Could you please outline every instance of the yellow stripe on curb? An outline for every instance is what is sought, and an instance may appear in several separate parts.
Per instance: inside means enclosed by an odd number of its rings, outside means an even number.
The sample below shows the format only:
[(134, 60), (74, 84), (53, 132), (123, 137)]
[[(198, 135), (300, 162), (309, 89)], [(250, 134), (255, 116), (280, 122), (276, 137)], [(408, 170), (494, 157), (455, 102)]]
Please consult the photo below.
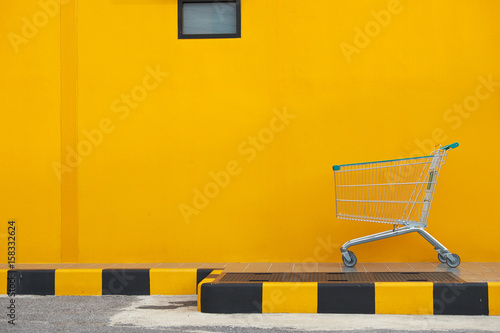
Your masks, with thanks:
[(150, 295), (192, 295), (196, 294), (197, 269), (170, 269), (154, 268), (150, 270)]
[(222, 270), (214, 270), (209, 274), (212, 275), (219, 275), (224, 271)]
[(205, 278), (205, 279), (201, 281), (198, 285), (197, 305), (197, 309), (200, 313), (201, 311), (201, 286), (206, 283), (210, 283), (214, 281), (216, 279), (214, 278)]
[(420, 315), (433, 314), (433, 282), (375, 282), (375, 314), (418, 314)]
[(489, 310), (489, 315), (500, 315), (500, 282), (488, 282), (488, 288)]
[(8, 269), (0, 269), (0, 295), (8, 294), (7, 293), (7, 273)]
[(318, 285), (316, 282), (263, 282), (262, 309), (262, 313), (317, 313)]
[(102, 269), (55, 269), (55, 295), (62, 296), (85, 296), (102, 295)]

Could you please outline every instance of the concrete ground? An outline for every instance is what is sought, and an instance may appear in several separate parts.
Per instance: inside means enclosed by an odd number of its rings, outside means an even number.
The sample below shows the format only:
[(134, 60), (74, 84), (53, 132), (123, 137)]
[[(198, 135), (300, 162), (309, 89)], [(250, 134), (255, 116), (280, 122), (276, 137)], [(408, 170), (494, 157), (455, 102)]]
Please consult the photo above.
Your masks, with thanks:
[(6, 314), (10, 299), (6, 296), (0, 296), (0, 307), (2, 311), (0, 326), (0, 332), (12, 331), (29, 332), (190, 332), (196, 333), (209, 332), (274, 332), (279, 333), (302, 332), (455, 332), (500, 332), (500, 316), (422, 316), (376, 315), (310, 314), (207, 314), (196, 311), (196, 296), (192, 296), (19, 296), (15, 297), (16, 313), (15, 326), (8, 324)]

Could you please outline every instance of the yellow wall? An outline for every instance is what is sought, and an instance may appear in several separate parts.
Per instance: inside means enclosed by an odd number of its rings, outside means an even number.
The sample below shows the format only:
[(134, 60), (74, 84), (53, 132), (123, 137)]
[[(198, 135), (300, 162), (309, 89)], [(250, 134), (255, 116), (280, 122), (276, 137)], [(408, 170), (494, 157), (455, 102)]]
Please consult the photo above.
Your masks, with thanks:
[[(60, 155), (58, 76), (59, 32), (54, 22), (18, 55), (6, 46), (1, 59), (13, 64), (2, 76), (2, 114), (11, 122), (2, 133), (14, 133), (17, 139), (1, 146), (12, 161), (2, 162), (2, 175), (15, 193), (1, 192), (1, 202), (12, 202), (1, 212), (3, 220), (14, 216), (24, 230), (36, 230), (38, 244), (27, 236), (19, 246), (27, 261), (58, 261), (60, 228), (78, 228), (78, 241), (62, 249), (82, 262), (340, 261), (339, 248), (346, 240), (385, 229), (384, 225), (336, 220), (332, 165), (428, 154), (435, 143), (461, 142), (460, 148), (451, 152), (440, 177), (428, 230), (465, 261), (500, 260), (498, 209), (500, 178), (497, 173), (500, 114), (500, 83), (484, 88), (483, 80), (500, 82), (499, 3), (494, 1), (318, 1), (313, 5), (303, 0), (242, 1), (242, 39), (177, 40), (177, 0), (87, 0), (78, 2), (78, 94), (75, 98), (81, 161), (70, 173), (77, 176), (77, 186), (71, 187), (79, 207), (66, 202), (61, 211), (74, 211), (79, 220), (60, 220), (58, 182), (50, 163)], [(352, 248), (360, 261), (436, 261), (436, 253), (416, 234)], [(16, 28), (26, 8), (18, 6), (2, 13), (11, 23), (1, 26), (5, 32)], [(199, 200), (191, 211), (196, 191), (205, 189), (215, 191), (206, 208)], [(223, 188), (213, 188), (213, 175), (223, 171), (230, 176)], [(454, 104), (474, 103), (469, 105), (461, 115), (453, 111)], [(253, 138), (260, 134), (267, 143), (251, 148)], [(129, 106), (121, 99), (136, 94)], [(368, 29), (369, 37), (361, 38), (359, 30)], [(156, 80), (150, 74), (155, 71), (162, 73)], [(277, 115), (290, 114), (283, 122)]]
[(60, 184), (51, 166), (52, 162), (60, 160), (60, 29), (58, 12), (46, 13), (36, 1), (1, 1), (0, 7), (0, 132), (2, 136), (0, 147), (0, 245), (0, 262), (7, 262), (7, 222), (11, 219), (16, 219), (16, 261), (21, 262), (56, 262), (60, 260), (61, 228), (60, 209)]

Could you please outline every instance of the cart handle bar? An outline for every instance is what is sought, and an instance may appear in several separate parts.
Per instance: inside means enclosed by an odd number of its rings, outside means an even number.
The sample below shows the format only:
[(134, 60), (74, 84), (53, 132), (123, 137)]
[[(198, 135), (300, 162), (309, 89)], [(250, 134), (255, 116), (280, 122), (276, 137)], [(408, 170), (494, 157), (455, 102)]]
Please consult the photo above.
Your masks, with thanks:
[(441, 147), (440, 149), (443, 150), (447, 150), (456, 148), (460, 145), (458, 144), (460, 143), (456, 142), (455, 143)]
[[(333, 171), (338, 171), (342, 168), (340, 167), (368, 164), (391, 162), (417, 159), (426, 158), (431, 158), (434, 156), (432, 155), (428, 156), (427, 156), (408, 158), (399, 159), (380, 161), (373, 162), (357, 163), (353, 164), (335, 165), (333, 167)], [(460, 145), (458, 144), (460, 143), (456, 142), (455, 143), (441, 147), (440, 149), (443, 150), (447, 151), (447, 150), (456, 148)]]

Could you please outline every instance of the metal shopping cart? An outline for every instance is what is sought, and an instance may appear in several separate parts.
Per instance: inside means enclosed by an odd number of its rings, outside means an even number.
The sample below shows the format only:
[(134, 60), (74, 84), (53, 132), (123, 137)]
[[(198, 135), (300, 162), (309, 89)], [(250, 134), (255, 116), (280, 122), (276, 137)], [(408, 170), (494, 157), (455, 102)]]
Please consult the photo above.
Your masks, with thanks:
[(333, 166), (335, 182), (336, 208), (336, 217), (342, 219), (392, 224), (394, 229), (354, 239), (347, 242), (341, 247), (342, 258), (344, 263), (347, 267), (353, 267), (357, 263), (357, 259), (353, 252), (347, 250), (352, 246), (414, 232), (418, 232), (423, 238), (433, 245), (438, 254), (439, 261), (447, 264), (451, 267), (457, 267), (460, 263), (460, 257), (456, 254), (452, 253), (425, 230), (441, 166), (445, 163), (448, 151), (459, 146), (458, 142), (444, 147), (437, 146), (435, 152), (428, 156), (363, 163), (338, 165)]

